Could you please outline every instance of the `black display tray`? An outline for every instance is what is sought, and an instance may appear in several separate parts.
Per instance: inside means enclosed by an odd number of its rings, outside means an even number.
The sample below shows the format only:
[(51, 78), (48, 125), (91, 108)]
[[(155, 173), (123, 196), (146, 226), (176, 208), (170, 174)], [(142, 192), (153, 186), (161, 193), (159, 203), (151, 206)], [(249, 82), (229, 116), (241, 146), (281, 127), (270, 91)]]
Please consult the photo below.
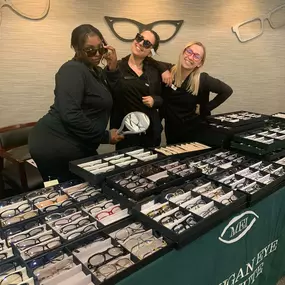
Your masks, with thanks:
[[(243, 178), (245, 178), (249, 180), (252, 180), (252, 183), (255, 182), (260, 185), (264, 185), (261, 189), (256, 192), (252, 194), (242, 190), (233, 190), (235, 191), (239, 191), (244, 193), (247, 197), (247, 206), (249, 207), (273, 193), (280, 189), (281, 185), (283, 185), (285, 181), (285, 176), (282, 176), (272, 175), (276, 177), (275, 181), (269, 184), (264, 184), (260, 182), (258, 182), (250, 178), (246, 178), (245, 176), (237, 175), (238, 176), (242, 179)], [(213, 175), (209, 177), (207, 177), (211, 180), (218, 182), (226, 187), (231, 188), (226, 184), (222, 182), (218, 181), (216, 177), (219, 176), (223, 175), (226, 171), (225, 171)], [(282, 165), (277, 165), (273, 163), (269, 162), (267, 162), (268, 165), (271, 164), (275, 165), (280, 167)], [(243, 168), (245, 169), (248, 168), (248, 167)], [(249, 168), (253, 168), (251, 167), (249, 167)], [(257, 168), (256, 171), (258, 171)]]
[[(109, 153), (87, 157), (82, 159), (77, 160), (69, 162), (69, 167), (70, 171), (80, 177), (86, 181), (90, 182), (92, 184), (101, 184), (106, 178), (108, 176), (123, 172), (137, 167), (140, 166), (150, 163), (150, 161), (138, 161), (136, 164), (124, 167), (119, 167), (115, 165), (115, 169), (104, 173), (97, 174), (93, 174), (90, 172), (78, 166), (80, 164), (87, 163), (90, 161), (103, 159), (111, 156), (117, 154), (124, 154), (127, 152), (129, 152), (140, 149), (144, 149), (141, 147), (131, 147), (129, 148)], [(165, 158), (165, 156), (161, 154), (158, 154), (158, 158), (155, 159), (151, 161), (154, 161), (159, 160)], [(145, 151), (147, 151), (146, 148)]]
[[(219, 211), (206, 218), (203, 218), (192, 212), (191, 212), (195, 218), (197, 222), (196, 225), (186, 230), (180, 234), (177, 234), (170, 229), (157, 222), (141, 212), (142, 204), (136, 205), (132, 210), (134, 216), (139, 220), (148, 225), (153, 229), (157, 230), (170, 239), (175, 243), (175, 248), (181, 248), (198, 238), (235, 213), (238, 212), (246, 207), (246, 196), (238, 191), (236, 194), (239, 198), (239, 199), (227, 206), (220, 203), (212, 200), (202, 195), (203, 200), (210, 202), (214, 202), (214, 205), (218, 207)], [(144, 202), (146, 204), (152, 201), (158, 202), (162, 203), (168, 201), (162, 197), (165, 192), (163, 194), (154, 198), (150, 198)], [(178, 207), (184, 212), (189, 212), (189, 211), (174, 204), (169, 202), (174, 207)], [(200, 196), (198, 193), (196, 196)]]
[[(197, 168), (195, 172), (187, 176), (183, 177), (174, 174), (169, 176), (174, 179), (161, 185), (156, 185), (156, 187), (148, 190), (141, 193), (135, 193), (124, 187), (123, 187), (114, 181), (118, 176), (124, 174), (122, 173), (107, 177), (106, 182), (109, 187), (113, 188), (119, 192), (120, 193), (122, 193), (127, 197), (137, 202), (142, 200), (147, 197), (154, 195), (161, 192), (163, 189), (173, 186), (171, 185), (176, 185), (186, 180), (193, 179), (202, 175), (202, 174), (201, 170)], [(145, 167), (152, 166), (150, 165), (156, 166), (160, 163), (162, 163), (168, 160), (180, 160), (178, 159), (173, 159), (169, 157), (166, 158), (152, 163), (144, 166)]]
[[(250, 124), (256, 123), (261, 121), (262, 122), (263, 122), (268, 119), (268, 116), (266, 115), (252, 112), (246, 111), (240, 110), (242, 111), (238, 111), (225, 113), (209, 116), (207, 118), (208, 121), (211, 122), (218, 124), (227, 126), (232, 127), (237, 127)], [(255, 114), (262, 115), (258, 118), (254, 118), (247, 120), (241, 120), (238, 122), (232, 123), (234, 122), (222, 121), (216, 118), (218, 117), (225, 116), (227, 116), (228, 115), (241, 113), (244, 112), (251, 114)]]

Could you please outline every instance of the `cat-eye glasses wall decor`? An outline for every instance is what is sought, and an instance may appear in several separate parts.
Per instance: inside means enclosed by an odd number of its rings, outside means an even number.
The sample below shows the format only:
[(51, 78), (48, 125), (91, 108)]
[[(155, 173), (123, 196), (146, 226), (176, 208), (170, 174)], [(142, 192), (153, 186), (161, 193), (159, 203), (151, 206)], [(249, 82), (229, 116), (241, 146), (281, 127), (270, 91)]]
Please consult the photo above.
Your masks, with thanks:
[[(49, 11), (50, 7), (50, 0), (44, 0), (45, 4), (42, 10), (43, 11), (38, 11), (33, 14), (33, 11), (35, 11), (35, 8), (39, 8), (35, 6), (35, 1), (23, 0), (22, 1), (18, 0), (0, 0), (0, 24), (1, 26), (2, 16), (2, 9), (5, 7), (10, 8), (13, 12), (22, 17), (26, 19), (33, 20), (40, 20), (46, 17)], [(39, 6), (38, 2), (36, 6)]]
[[(152, 30), (156, 31), (161, 37), (160, 42), (163, 43), (170, 41), (179, 31), (184, 21), (182, 20), (161, 20), (146, 24), (144, 24), (135, 20), (126, 18), (121, 18), (105, 16), (105, 20), (115, 36), (120, 40), (124, 42), (131, 42), (134, 40), (135, 36), (138, 32), (141, 33), (144, 29)], [(131, 36), (122, 34), (122, 27), (124, 31), (130, 31), (133, 25), (135, 29)], [(169, 33), (168, 35), (161, 35), (159, 28), (166, 28)], [(174, 28), (174, 32), (173, 32), (171, 28)], [(120, 29), (119, 25), (122, 25)]]
[(283, 4), (279, 6), (270, 11), (266, 14), (256, 17), (253, 18), (238, 24), (232, 27), (233, 34), (234, 33), (235, 33), (239, 41), (243, 43), (254, 39), (262, 35), (264, 31), (264, 23), (267, 19), (272, 29), (277, 29), (282, 27), (285, 26), (285, 4)]

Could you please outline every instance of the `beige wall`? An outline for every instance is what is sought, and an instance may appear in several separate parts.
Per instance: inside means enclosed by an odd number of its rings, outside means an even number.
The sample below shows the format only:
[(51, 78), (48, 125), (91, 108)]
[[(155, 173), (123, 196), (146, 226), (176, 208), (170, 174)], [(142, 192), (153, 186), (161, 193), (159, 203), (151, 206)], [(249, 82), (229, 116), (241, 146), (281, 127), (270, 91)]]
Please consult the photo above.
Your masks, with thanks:
[[(146, 23), (164, 19), (184, 19), (184, 24), (176, 37), (171, 41), (161, 45), (157, 59), (166, 61), (175, 62), (179, 52), (186, 42), (194, 39), (202, 41), (208, 49), (208, 57), (204, 69), (213, 76), (220, 78), (232, 86), (234, 94), (217, 112), (244, 109), (267, 113), (273, 113), (285, 109), (285, 27), (273, 30), (266, 21), (264, 35), (250, 42), (244, 44), (240, 43), (231, 31), (231, 26), (240, 22), (265, 13), (271, 9), (285, 2), (277, 0), (179, 0), (175, 1), (165, 0), (152, 1), (110, 0), (63, 0), (59, 1), (51, 0), (51, 7), (48, 16), (40, 21), (34, 21), (23, 19), (7, 7), (2, 7), (2, 21), (0, 29), (0, 126), (23, 122), (36, 120), (46, 112), (53, 100), (54, 76), (61, 64), (70, 58), (73, 54), (69, 47), (70, 35), (73, 28), (82, 23), (90, 23), (101, 30), (109, 43), (116, 47), (119, 57), (128, 54), (130, 44), (121, 42), (112, 34), (104, 20), (105, 15), (117, 17), (128, 17)], [(29, 7), (35, 14), (42, 9), (46, 0), (12, 0), (14, 4), (24, 5), (23, 9)], [(169, 32), (164, 29), (163, 33)]]

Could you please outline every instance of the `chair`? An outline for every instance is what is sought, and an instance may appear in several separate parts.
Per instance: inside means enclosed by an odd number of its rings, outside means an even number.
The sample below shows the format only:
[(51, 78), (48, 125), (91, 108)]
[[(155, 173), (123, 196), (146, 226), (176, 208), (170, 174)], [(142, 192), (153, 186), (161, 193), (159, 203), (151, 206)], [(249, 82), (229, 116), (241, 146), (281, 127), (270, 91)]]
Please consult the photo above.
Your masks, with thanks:
[(0, 187), (4, 190), (4, 184), (8, 185), (19, 193), (24, 192), (42, 187), (43, 181), (39, 171), (36, 167), (35, 167), (26, 161), (31, 158), (29, 153), (28, 146), (28, 139), (29, 133), (35, 124), (35, 121), (30, 123), (13, 125), (8, 127), (0, 128)]

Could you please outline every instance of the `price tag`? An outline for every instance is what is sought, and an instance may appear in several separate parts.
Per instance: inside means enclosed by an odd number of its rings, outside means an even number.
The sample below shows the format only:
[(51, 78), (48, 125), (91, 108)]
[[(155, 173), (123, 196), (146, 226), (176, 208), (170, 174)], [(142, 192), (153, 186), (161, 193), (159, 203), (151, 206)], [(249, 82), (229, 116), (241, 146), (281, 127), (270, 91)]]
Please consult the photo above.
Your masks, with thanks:
[(59, 182), (56, 178), (55, 180), (52, 180), (44, 182), (44, 186), (45, 188), (54, 186), (59, 184)]

